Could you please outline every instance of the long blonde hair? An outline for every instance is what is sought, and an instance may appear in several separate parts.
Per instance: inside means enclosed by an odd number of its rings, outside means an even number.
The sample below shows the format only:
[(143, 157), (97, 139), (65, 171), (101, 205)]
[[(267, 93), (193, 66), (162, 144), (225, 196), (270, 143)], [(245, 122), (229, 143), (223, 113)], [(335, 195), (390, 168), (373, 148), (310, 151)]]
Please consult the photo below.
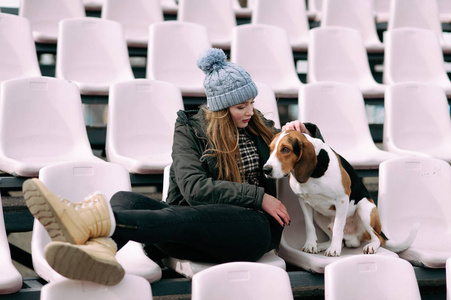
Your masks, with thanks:
[[(214, 156), (217, 160), (217, 167), (219, 170), (219, 178), (217, 179), (241, 183), (243, 176), (237, 163), (242, 164), (238, 144), (238, 137), (239, 139), (238, 129), (235, 124), (228, 108), (218, 111), (212, 111), (204, 106), (205, 117), (207, 124), (207, 135), (209, 142), (203, 156)], [(248, 127), (251, 133), (261, 136), (265, 143), (269, 145), (275, 133), (274, 127), (269, 128), (264, 122), (261, 113), (254, 109), (254, 113), (249, 122)]]

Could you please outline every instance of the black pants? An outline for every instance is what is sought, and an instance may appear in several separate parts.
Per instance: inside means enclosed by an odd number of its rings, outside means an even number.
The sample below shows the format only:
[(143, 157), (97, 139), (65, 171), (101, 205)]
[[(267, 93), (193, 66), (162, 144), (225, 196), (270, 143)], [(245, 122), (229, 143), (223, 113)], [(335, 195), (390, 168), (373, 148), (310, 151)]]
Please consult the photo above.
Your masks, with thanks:
[(199, 261), (218, 263), (236, 261), (257, 261), (267, 252), (273, 249), (278, 245), (283, 228), (270, 216), (266, 213), (231, 205), (221, 204), (193, 206), (170, 206), (164, 203), (134, 192), (118, 192), (110, 199), (116, 221), (116, 227), (113, 238), (120, 246), (131, 240), (145, 244), (149, 256), (155, 260), (168, 256)]

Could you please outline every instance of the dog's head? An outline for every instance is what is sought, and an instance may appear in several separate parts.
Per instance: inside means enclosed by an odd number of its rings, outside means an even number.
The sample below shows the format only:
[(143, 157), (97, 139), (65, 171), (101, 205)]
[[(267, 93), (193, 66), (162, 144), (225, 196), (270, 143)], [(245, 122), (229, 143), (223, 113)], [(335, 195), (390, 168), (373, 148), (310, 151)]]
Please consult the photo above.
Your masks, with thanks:
[(291, 171), (294, 171), (294, 176), (298, 182), (303, 183), (307, 181), (314, 170), (317, 163), (317, 158), (313, 144), (301, 133), (295, 130), (288, 130), (275, 135), (270, 145), (270, 156), (263, 168), (263, 171), (267, 177), (274, 178), (281, 178), (289, 175)]

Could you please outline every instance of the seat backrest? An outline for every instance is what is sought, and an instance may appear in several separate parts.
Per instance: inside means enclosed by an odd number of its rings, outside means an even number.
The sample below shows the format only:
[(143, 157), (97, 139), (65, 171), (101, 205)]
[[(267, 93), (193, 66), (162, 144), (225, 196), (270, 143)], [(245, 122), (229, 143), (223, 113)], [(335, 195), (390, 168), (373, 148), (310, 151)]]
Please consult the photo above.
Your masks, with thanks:
[(379, 181), (378, 208), (384, 233), (390, 238), (396, 240), (401, 240), (407, 236), (413, 224), (420, 223), (420, 227), (413, 246), (429, 248), (432, 240), (441, 243), (433, 238), (438, 234), (442, 234), (449, 231), (451, 227), (451, 204), (449, 197), (451, 190), (451, 166), (445, 161), (427, 157), (405, 157), (382, 162), (379, 169)]
[(431, 30), (436, 34), (439, 40), (443, 41), (442, 28), (439, 14), (438, 5), (436, 0), (391, 0), (390, 13), (387, 30), (390, 31), (397, 28), (407, 27), (411, 27)]
[(130, 295), (133, 294), (133, 299), (142, 300), (152, 300), (152, 291), (149, 282), (138, 276), (127, 274), (120, 283), (114, 286), (107, 286), (85, 281), (68, 280), (69, 279), (47, 284), (42, 289), (40, 299), (43, 300), (60, 300), (58, 299), (75, 300), (81, 299), (88, 300), (99, 300), (122, 299), (130, 298)]
[(39, 66), (37, 57), (35, 44), (32, 36), (32, 32), (30, 23), (26, 18), (4, 13), (0, 13), (0, 82), (14, 78), (22, 77), (41, 76), (41, 72)]
[(421, 298), (417, 281), (413, 267), (408, 261), (398, 258), (379, 255), (355, 255), (341, 259), (326, 266), (325, 271), (325, 299), (331, 300), (348, 299), (403, 299), (420, 300)]
[(380, 41), (377, 33), (374, 12), (374, 5), (373, 0), (361, 0), (357, 1), (351, 0), (324, 0), (322, 12), (321, 27), (332, 26), (341, 26), (358, 30), (365, 45)]
[(392, 85), (388, 87), (385, 99), (385, 112), (384, 131), (383, 138), (385, 147), (390, 151), (392, 145), (397, 148), (411, 151), (433, 148), (451, 141), (451, 121), (449, 115), (449, 107), (447, 98), (443, 89), (438, 86), (432, 84), (411, 82), (405, 82)]
[(197, 86), (202, 85), (205, 75), (197, 66), (197, 60), (202, 51), (212, 47), (208, 37), (207, 29), (201, 25), (192, 23), (176, 21), (164, 21), (166, 22), (157, 23), (150, 26), (149, 41), (147, 61), (147, 78), (171, 82), (179, 86), (193, 85)]
[(272, 88), (265, 84), (258, 82), (254, 82), (257, 86), (258, 90), (258, 94), (255, 99), (255, 103), (254, 107), (260, 111), (263, 114), (265, 118), (272, 120), (275, 124), (274, 123), (275, 128), (281, 128), (280, 120), (279, 115), (276, 96)]
[(367, 54), (361, 36), (358, 31), (354, 29), (336, 26), (328, 26), (315, 28), (310, 30), (310, 37), (308, 51), (308, 61), (307, 82), (331, 81), (356, 84), (362, 81), (370, 81), (375, 82), (370, 70)]
[(44, 0), (40, 1), (28, 0), (20, 0), (19, 15), (28, 19), (31, 24), (35, 40), (39, 42), (44, 42), (39, 38), (47, 37), (45, 38), (50, 39), (45, 42), (56, 42), (58, 35), (58, 25), (61, 20), (72, 18), (78, 18), (86, 16), (83, 4), (81, 0)]
[(365, 108), (364, 100), (361, 92), (355, 86), (347, 84), (332, 82), (321, 82), (317, 83), (307, 84), (300, 89), (299, 96), (299, 106), (298, 119), (303, 122), (311, 122), (317, 125), (321, 130), (322, 135), (329, 146), (339, 153), (351, 149), (359, 147), (359, 145), (366, 145), (371, 144), (375, 146), (369, 128)]
[(131, 2), (119, 0), (105, 0), (105, 1), (102, 7), (101, 17), (107, 19), (119, 22), (122, 25), (125, 37), (128, 42), (133, 41), (133, 39), (148, 39), (148, 31), (150, 24), (164, 21), (163, 15), (163, 11), (160, 4), (160, 0), (136, 0)]
[(88, 157), (93, 156), (84, 124), (80, 94), (76, 85), (65, 80), (48, 77), (30, 77), (10, 80), (2, 83), (0, 101), (0, 150), (8, 157), (15, 159), (23, 159), (36, 162), (41, 157), (50, 157), (54, 155), (75, 154)]
[(285, 80), (295, 80), (299, 81), (296, 71), (292, 52), (287, 33), (282, 28), (275, 26), (260, 24), (248, 24), (238, 26), (234, 29), (234, 33), (232, 43), (230, 60), (244, 68), (252, 77), (254, 81), (265, 83), (272, 87), (278, 83)]
[[(119, 191), (131, 191), (131, 186), (129, 174), (126, 169), (119, 165), (101, 161), (97, 162), (87, 161), (78, 161), (65, 163), (56, 164), (42, 168), (39, 173), (39, 178), (51, 192), (74, 202), (79, 202), (89, 195), (95, 192), (100, 192), (108, 202), (112, 195)], [(34, 269), (40, 277), (48, 281), (56, 281), (62, 277), (50, 267), (44, 257), (44, 250), (46, 246), (51, 240), (46, 231), (39, 221), (35, 219), (33, 228), (31, 249)]]
[(184, 108), (182, 96), (179, 88), (173, 84), (161, 81), (142, 79), (137, 79), (112, 85), (110, 89), (106, 148), (106, 152), (108, 157), (115, 154), (131, 157), (150, 155), (159, 152), (171, 152), (174, 127), (177, 116), (177, 111)]
[(224, 300), (228, 299), (277, 299), (284, 300), (293, 299), (289, 276), (286, 271), (278, 267), (265, 264), (248, 262), (233, 262), (214, 266), (195, 274), (192, 279), (192, 300), (222, 299)]
[(82, 82), (95, 83), (113, 83), (134, 78), (129, 59), (127, 46), (121, 25), (117, 22), (98, 18), (87, 17), (85, 18), (77, 18), (64, 20), (60, 22), (57, 46), (56, 77)]
[(179, 0), (179, 5), (177, 19), (179, 21), (196, 23), (206, 27), (211, 43), (216, 46), (227, 40), (229, 45), (232, 38), (232, 29), (237, 25), (234, 11), (231, 0), (222, 1), (200, 0)]
[(306, 9), (305, 1), (289, 0), (281, 0), (277, 1), (267, 0), (256, 0), (254, 6), (251, 20), (252, 24), (264, 24), (278, 26), (284, 29), (287, 33), (291, 45), (308, 40), (308, 35), (309, 27)]
[(386, 32), (383, 80), (384, 83), (391, 84), (404, 81), (430, 82), (443, 81), (449, 81), (444, 66), (444, 62), (443, 53), (436, 35), (431, 30), (408, 27), (404, 27), (391, 30)]
[(69, 162), (45, 167), (40, 170), (39, 178), (51, 192), (74, 202), (80, 202), (87, 196), (95, 192), (100, 192), (108, 202), (117, 191), (131, 191), (130, 176), (126, 169), (119, 165), (106, 162), (93, 162)]

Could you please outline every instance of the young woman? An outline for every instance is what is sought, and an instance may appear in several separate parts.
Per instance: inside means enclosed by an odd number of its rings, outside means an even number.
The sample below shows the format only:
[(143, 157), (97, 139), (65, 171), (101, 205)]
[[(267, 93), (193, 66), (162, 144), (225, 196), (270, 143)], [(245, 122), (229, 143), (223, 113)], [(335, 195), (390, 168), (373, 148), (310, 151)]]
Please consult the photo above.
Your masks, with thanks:
[[(31, 212), (40, 220), (54, 241), (46, 247), (45, 256), (51, 267), (68, 278), (87, 280), (109, 285), (118, 284), (125, 273), (119, 263), (115, 260), (116, 246), (113, 240), (120, 245), (132, 240), (145, 244), (149, 256), (156, 260), (168, 256), (186, 259), (219, 263), (234, 261), (256, 261), (279, 244), (283, 227), (290, 224), (290, 218), (285, 206), (276, 197), (275, 181), (265, 178), (261, 170), (269, 155), (268, 145), (276, 132), (271, 121), (266, 120), (254, 107), (254, 100), (258, 92), (256, 86), (247, 72), (240, 66), (227, 62), (224, 52), (218, 49), (209, 49), (199, 58), (198, 65), (206, 74), (204, 82), (208, 105), (197, 111), (179, 111), (175, 127), (169, 190), (166, 204), (132, 192), (120, 192), (114, 195), (108, 204), (99, 193), (79, 203), (73, 203), (55, 196), (37, 179), (27, 180), (23, 186), (24, 195)], [(287, 124), (283, 129), (294, 129), (321, 137), (315, 126), (294, 121)]]

